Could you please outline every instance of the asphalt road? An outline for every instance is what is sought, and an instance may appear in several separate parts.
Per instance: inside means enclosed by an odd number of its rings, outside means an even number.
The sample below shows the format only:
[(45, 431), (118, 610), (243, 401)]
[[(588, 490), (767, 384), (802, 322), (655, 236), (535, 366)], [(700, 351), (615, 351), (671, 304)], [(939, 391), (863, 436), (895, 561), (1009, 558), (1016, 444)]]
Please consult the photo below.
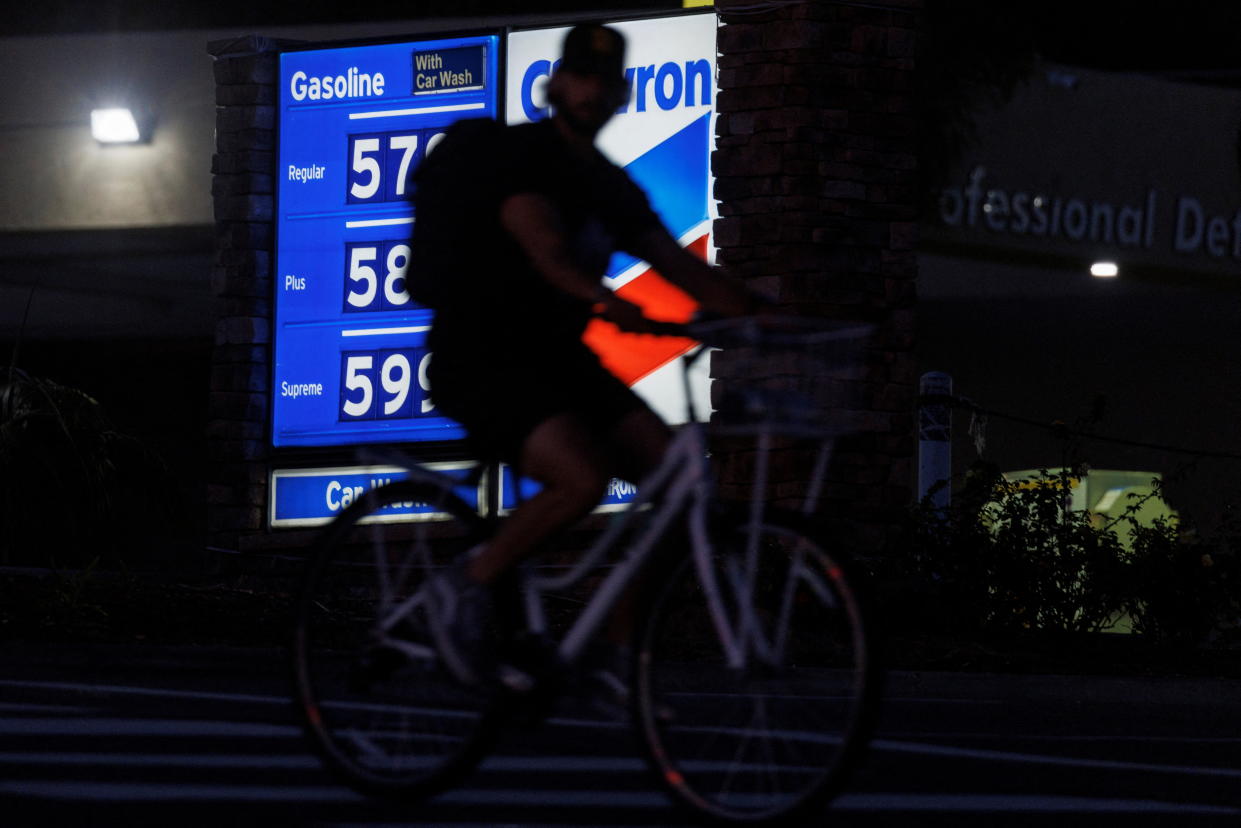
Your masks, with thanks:
[[(396, 807), (366, 799), (333, 781), (307, 751), (292, 711), (280, 652), (184, 648), (0, 645), (0, 824), (17, 827), (54, 825), (487, 826), (677, 826), (687, 824), (652, 785), (622, 722), (562, 711), (537, 729), (517, 731), (466, 785), (420, 807)], [(906, 826), (1241, 825), (1241, 681), (901, 673), (891, 676), (880, 732), (849, 790), (823, 815), (822, 825)]]

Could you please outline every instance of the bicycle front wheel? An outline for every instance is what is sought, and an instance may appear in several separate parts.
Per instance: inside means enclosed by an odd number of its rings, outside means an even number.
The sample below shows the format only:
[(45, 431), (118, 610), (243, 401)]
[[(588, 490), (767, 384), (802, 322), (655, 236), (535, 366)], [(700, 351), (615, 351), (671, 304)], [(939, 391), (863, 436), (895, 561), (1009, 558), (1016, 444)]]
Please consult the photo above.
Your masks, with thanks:
[[(355, 788), (369, 794), (409, 799), (426, 797), (447, 788), (475, 766), (497, 733), (499, 708), (495, 689), (460, 686), (440, 663), (426, 622), (422, 588), (425, 581), (482, 538), (483, 522), (466, 504), (450, 493), (421, 482), (399, 481), (364, 493), (333, 521), (321, 538), (308, 565), (297, 609), (292, 653), (297, 704), (314, 747), (332, 771)], [(415, 522), (394, 522), (394, 516), (412, 504), (435, 504), (437, 514)]]
[[(781, 823), (816, 814), (840, 788), (869, 736), (877, 703), (877, 673), (860, 602), (843, 562), (791, 524), (767, 520), (752, 543), (744, 526), (713, 537), (712, 575), (704, 580), (688, 558), (658, 596), (639, 641), (635, 714), (654, 769), (675, 800), (718, 822)], [(709, 606), (716, 595), (719, 619)]]

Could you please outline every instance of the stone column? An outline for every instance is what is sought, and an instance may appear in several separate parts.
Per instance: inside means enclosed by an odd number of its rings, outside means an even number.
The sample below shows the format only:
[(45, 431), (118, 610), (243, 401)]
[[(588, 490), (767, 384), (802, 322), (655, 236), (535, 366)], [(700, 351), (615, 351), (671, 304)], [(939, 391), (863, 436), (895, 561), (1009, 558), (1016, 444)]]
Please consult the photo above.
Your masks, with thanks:
[[(712, 161), (721, 216), (714, 226), (719, 260), (790, 311), (874, 323), (878, 328), (860, 380), (846, 395), (851, 419), (862, 432), (840, 442), (825, 493), (822, 514), (848, 530), (848, 540), (862, 552), (876, 551), (891, 537), (911, 497), (916, 379), (912, 348), (918, 204), (913, 74), (923, 0), (871, 0), (864, 5), (826, 0), (766, 6), (743, 0), (722, 0), (716, 4), (723, 23), (718, 34), (719, 76), (717, 148)], [(773, 498), (792, 504), (805, 489), (808, 461), (802, 452), (773, 457)], [(745, 457), (725, 464), (725, 479), (745, 474)]]
[(213, 56), (217, 95), (216, 152), (212, 161), (214, 206), (217, 240), (212, 280), (216, 322), (209, 402), (208, 445), (208, 531), (212, 545), (238, 551), (247, 537), (265, 528), (268, 448), (272, 279), (274, 260), (274, 208), (275, 124), (278, 41), (250, 36), (210, 43), (207, 51)]

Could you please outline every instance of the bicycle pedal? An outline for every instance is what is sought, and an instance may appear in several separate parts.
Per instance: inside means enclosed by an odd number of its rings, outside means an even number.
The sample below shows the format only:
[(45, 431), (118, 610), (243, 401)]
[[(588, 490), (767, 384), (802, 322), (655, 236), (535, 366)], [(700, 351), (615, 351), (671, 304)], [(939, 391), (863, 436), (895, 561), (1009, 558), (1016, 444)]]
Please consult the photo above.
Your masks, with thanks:
[(520, 695), (528, 695), (534, 692), (539, 683), (533, 675), (510, 664), (502, 664), (497, 671), (497, 677), (500, 685), (510, 692)]
[(404, 664), (405, 660), (398, 652), (387, 648), (376, 648), (366, 652), (355, 661), (349, 672), (348, 681), (350, 689), (355, 692), (369, 692), (374, 684), (387, 680)]

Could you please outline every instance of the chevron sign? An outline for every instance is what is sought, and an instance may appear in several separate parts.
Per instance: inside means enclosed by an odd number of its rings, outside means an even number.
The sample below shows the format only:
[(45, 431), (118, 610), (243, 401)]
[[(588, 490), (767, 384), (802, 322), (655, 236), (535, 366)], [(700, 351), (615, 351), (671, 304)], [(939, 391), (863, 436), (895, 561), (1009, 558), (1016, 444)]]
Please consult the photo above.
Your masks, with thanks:
[[(714, 212), (709, 161), (714, 142), (715, 58), (716, 15), (708, 13), (614, 23), (627, 39), (626, 76), (630, 85), (629, 101), (601, 133), (597, 143), (603, 153), (626, 171), (646, 191), (651, 204), (673, 236), (704, 259), (712, 259), (710, 228)], [(669, 423), (685, 419), (684, 393), (675, 359), (698, 345), (691, 341), (624, 334), (608, 323), (595, 321), (584, 338), (610, 370), (634, 388)], [(548, 115), (544, 85), (554, 68), (567, 27), (512, 31), (507, 42), (506, 115), (509, 124), (541, 119)], [(609, 264), (605, 282), (621, 296), (640, 305), (651, 318), (685, 322), (696, 308), (692, 299), (666, 281), (644, 263), (619, 253)], [(707, 379), (704, 373), (692, 378), (693, 391), (702, 411), (707, 411)]]

